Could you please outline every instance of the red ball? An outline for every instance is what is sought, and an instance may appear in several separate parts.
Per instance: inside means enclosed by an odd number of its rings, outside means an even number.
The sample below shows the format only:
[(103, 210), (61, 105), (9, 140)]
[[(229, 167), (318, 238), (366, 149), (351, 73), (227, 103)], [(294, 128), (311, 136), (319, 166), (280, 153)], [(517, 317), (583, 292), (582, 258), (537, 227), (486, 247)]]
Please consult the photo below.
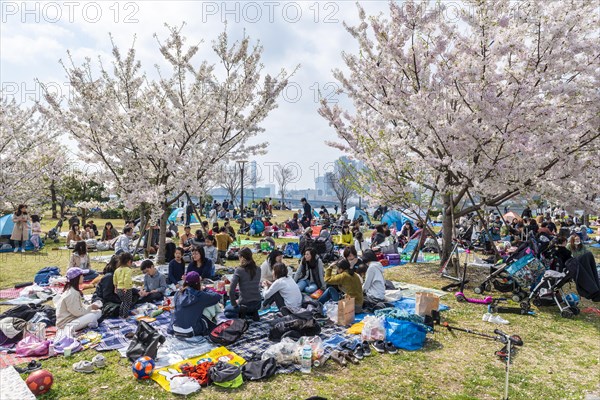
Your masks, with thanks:
[(26, 380), (26, 384), (33, 394), (37, 396), (48, 392), (51, 388), (53, 384), (54, 379), (52, 374), (48, 371), (42, 369), (31, 373)]

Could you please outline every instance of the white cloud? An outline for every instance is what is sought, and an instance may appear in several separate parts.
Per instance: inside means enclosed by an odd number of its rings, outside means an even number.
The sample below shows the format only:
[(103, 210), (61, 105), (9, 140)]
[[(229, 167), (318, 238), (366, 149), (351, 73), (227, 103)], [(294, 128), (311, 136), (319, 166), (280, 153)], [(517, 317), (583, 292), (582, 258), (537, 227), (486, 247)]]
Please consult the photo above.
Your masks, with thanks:
[[(136, 49), (145, 70), (152, 76), (155, 64), (161, 60), (153, 33), (164, 39), (168, 35), (164, 23), (177, 26), (186, 21), (184, 32), (192, 44), (204, 40), (196, 60), (212, 59), (211, 43), (224, 28), (224, 19), (228, 20), (227, 31), (231, 38), (240, 38), (243, 32), (264, 46), (265, 72), (275, 74), (283, 67), (290, 71), (299, 63), (302, 67), (292, 79), (295, 86), (288, 91), (288, 101), (281, 99), (279, 106), (265, 121), (266, 132), (256, 139), (257, 142), (268, 141), (270, 145), (268, 155), (257, 158), (257, 162), (298, 163), (302, 169), (302, 179), (294, 185), (298, 188), (314, 187), (314, 179), (326, 163), (332, 161), (342, 153), (325, 145), (325, 140), (336, 140), (336, 134), (317, 113), (319, 105), (315, 100), (317, 89), (325, 95), (332, 95), (334, 87), (331, 69), (342, 68), (341, 50), (353, 51), (356, 44), (341, 24), (344, 19), (352, 25), (358, 21), (355, 2), (278, 2), (274, 8), (264, 1), (251, 2), (149, 1), (144, 2), (97, 2), (101, 7), (100, 17), (96, 19), (95, 6), (87, 5), (87, 15), (83, 12), (86, 2), (73, 10), (71, 23), (67, 10), (62, 10), (62, 18), (56, 23), (21, 23), (20, 15), (11, 15), (2, 29), (0, 64), (3, 82), (33, 82), (34, 77), (61, 82), (65, 76), (57, 59), (66, 59), (66, 50), (70, 49), (76, 62), (81, 63), (86, 56), (96, 60), (100, 54), (104, 61), (109, 61), (111, 48), (109, 31), (121, 48), (128, 48), (136, 35)], [(371, 1), (363, 5), (371, 15), (387, 8), (387, 1)], [(303, 13), (297, 22), (292, 21), (299, 6)], [(300, 88), (302, 94), (298, 99), (290, 98), (296, 94), (295, 88)], [(259, 18), (256, 9), (261, 11)]]

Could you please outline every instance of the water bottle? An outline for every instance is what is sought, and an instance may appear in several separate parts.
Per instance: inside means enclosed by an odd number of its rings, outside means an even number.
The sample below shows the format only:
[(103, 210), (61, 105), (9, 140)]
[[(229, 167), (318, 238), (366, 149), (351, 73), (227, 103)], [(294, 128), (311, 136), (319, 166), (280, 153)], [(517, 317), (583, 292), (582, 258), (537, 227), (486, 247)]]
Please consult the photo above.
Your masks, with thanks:
[(310, 373), (311, 371), (312, 355), (312, 349), (310, 345), (306, 343), (302, 349), (301, 356), (301, 366), (300, 371), (303, 373)]

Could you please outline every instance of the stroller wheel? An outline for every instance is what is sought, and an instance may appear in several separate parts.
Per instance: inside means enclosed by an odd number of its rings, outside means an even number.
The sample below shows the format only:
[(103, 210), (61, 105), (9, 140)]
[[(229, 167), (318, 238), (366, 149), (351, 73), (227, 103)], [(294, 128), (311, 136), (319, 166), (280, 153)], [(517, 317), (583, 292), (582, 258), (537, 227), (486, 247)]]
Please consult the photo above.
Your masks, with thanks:
[(520, 302), (522, 299), (522, 297), (520, 293), (516, 293), (510, 298), (515, 302)]
[(538, 298), (535, 298), (533, 301), (533, 305), (537, 307), (543, 306), (542, 305), (542, 300)]
[(571, 312), (572, 311), (575, 316), (579, 315), (580, 313), (580, 309), (577, 307), (572, 306), (568, 308), (570, 308)]
[(530, 305), (529, 301), (522, 301), (520, 304), (521, 309), (524, 311), (529, 311), (530, 307)]
[(561, 317), (566, 318), (572, 318), (574, 315), (573, 311), (570, 308), (566, 308), (561, 311)]
[(477, 294), (481, 294), (485, 291), (485, 287), (484, 285), (480, 285), (480, 286), (474, 288), (473, 291)]

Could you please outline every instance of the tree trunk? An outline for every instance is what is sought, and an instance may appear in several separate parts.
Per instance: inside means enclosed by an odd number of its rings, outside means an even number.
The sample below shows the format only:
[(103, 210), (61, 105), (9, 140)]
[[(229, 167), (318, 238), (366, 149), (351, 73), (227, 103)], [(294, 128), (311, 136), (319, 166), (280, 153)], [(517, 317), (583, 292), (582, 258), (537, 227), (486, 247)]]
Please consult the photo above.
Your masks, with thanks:
[(589, 227), (589, 214), (586, 212), (584, 212), (582, 216), (582, 220), (583, 224), (587, 227)]
[(159, 242), (157, 256), (157, 264), (165, 264), (165, 251), (167, 224), (169, 206), (168, 206), (167, 202), (162, 202), (162, 213), (160, 219), (160, 229)]
[(60, 217), (61, 219), (64, 218), (65, 210), (65, 201), (63, 200), (60, 204)]
[(81, 208), (81, 216), (82, 220), (81, 221), (81, 225), (82, 227), (85, 226), (87, 217), (87, 210), (85, 208)]
[(453, 228), (453, 224), (452, 218), (453, 213), (450, 210), (452, 206), (451, 195), (449, 194), (444, 194), (442, 197), (444, 210), (445, 210), (443, 217), (442, 226), (443, 231), (442, 236), (441, 257), (441, 261), (440, 265), (444, 265), (451, 256), (452, 248)]
[(50, 218), (57, 219), (57, 198), (55, 184), (55, 180), (52, 180), (51, 183), (50, 187), (51, 199), (51, 205), (52, 217)]

